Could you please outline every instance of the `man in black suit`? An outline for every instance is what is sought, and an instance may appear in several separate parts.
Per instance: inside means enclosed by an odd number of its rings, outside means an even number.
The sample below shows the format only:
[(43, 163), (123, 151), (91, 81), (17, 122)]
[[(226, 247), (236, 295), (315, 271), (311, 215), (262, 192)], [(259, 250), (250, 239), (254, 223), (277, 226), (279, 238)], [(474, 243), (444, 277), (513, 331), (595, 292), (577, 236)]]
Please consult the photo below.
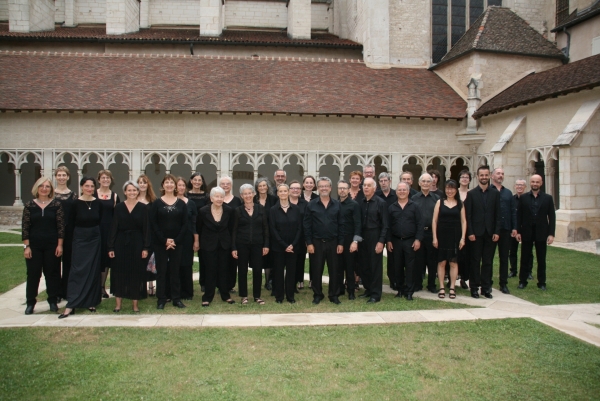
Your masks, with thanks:
[(529, 272), (524, 267), (531, 261), (533, 245), (535, 244), (538, 267), (537, 273), (538, 281), (538, 288), (544, 291), (546, 290), (546, 255), (547, 245), (552, 243), (554, 239), (556, 222), (555, 210), (552, 196), (539, 191), (542, 185), (542, 177), (536, 174), (530, 177), (530, 185), (531, 191), (522, 195), (519, 200), (517, 219), (517, 241), (522, 242), (521, 257), (521, 270), (519, 276), (519, 289), (524, 289), (527, 285), (527, 281)]
[(500, 231), (500, 194), (495, 187), (489, 185), (490, 179), (490, 170), (488, 166), (480, 166), (477, 171), (479, 185), (468, 192), (465, 204), (467, 219), (467, 235), (472, 244), (471, 251), (471, 273), (469, 282), (472, 298), (479, 298), (478, 290), (481, 285), (481, 294), (489, 299), (493, 298), (491, 294), (492, 290), (493, 260)]

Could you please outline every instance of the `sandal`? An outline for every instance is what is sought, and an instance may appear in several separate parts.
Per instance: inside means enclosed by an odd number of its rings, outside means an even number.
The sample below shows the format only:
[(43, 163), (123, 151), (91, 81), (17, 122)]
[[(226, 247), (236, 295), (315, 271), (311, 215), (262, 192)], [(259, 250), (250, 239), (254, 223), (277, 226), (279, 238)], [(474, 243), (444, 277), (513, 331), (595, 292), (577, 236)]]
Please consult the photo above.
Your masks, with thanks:
[(93, 313), (97, 312), (96, 311), (96, 308), (95, 307), (92, 307), (88, 308), (89, 311)]
[(445, 298), (445, 290), (446, 289), (443, 288), (439, 289), (438, 294), (438, 298), (443, 299)]
[(247, 305), (248, 303), (248, 298), (243, 298), (241, 304), (243, 305)]
[(235, 300), (231, 299), (229, 299), (225, 301), (229, 304), (235, 304)]
[(255, 301), (257, 303), (260, 305), (265, 305), (265, 301), (259, 298), (256, 298)]
[(455, 299), (456, 297), (456, 293), (454, 288), (450, 288), (449, 291), (450, 291), (449, 294), (449, 298), (451, 299)]
[(202, 307), (207, 307), (211, 304), (209, 302), (202, 302)]

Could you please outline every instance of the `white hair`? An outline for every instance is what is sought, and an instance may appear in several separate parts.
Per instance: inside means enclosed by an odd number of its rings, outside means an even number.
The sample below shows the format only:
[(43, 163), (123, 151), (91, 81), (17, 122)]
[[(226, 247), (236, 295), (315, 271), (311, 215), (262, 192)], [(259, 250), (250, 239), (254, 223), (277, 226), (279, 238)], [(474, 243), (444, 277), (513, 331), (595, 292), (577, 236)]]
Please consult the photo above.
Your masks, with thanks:
[(221, 194), (219, 195), (225, 196), (225, 191), (220, 187), (213, 187), (210, 192), (210, 196), (211, 198), (215, 196), (217, 194)]

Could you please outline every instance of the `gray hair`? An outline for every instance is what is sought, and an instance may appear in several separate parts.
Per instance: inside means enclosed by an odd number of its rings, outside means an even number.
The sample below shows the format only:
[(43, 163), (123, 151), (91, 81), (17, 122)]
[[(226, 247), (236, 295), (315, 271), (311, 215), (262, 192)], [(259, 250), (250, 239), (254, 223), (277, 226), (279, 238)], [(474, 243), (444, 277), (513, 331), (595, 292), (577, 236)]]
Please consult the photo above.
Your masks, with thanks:
[(350, 186), (349, 182), (343, 179), (339, 180), (337, 184), (338, 184), (339, 187), (339, 184), (344, 184), (348, 185), (349, 188)]
[(277, 169), (276, 171), (275, 169), (274, 176), (276, 176), (278, 171), (280, 171), (284, 173), (284, 176), (288, 177), (287, 176), (287, 172), (283, 169)]
[(410, 191), (411, 187), (410, 186), (407, 182), (402, 181), (398, 183), (397, 188), (401, 185), (405, 185), (407, 190)]
[(220, 186), (220, 185), (222, 181), (222, 180), (226, 179), (230, 181), (233, 185), (233, 181), (231, 177), (226, 175), (225, 176), (221, 176), (218, 181), (218, 185)]
[(277, 187), (277, 191), (280, 187), (285, 186), (288, 190), (289, 192), (289, 185), (286, 183), (281, 183), (283, 184), (278, 184)]
[(527, 185), (527, 181), (525, 179), (521, 178), (517, 178), (515, 181), (515, 184), (520, 181), (521, 181), (526, 185)]
[(407, 171), (403, 171), (400, 175), (400, 180), (402, 176), (406, 174), (410, 175), (411, 181), (415, 180), (414, 179), (414, 177), (412, 173), (413, 172)]
[(382, 178), (386, 178), (390, 180), (391, 182), (392, 176), (387, 172), (383, 172), (379, 174), (378, 179), (381, 180)]
[(375, 166), (372, 164), (368, 164), (364, 166), (363, 169), (363, 173), (364, 171), (364, 170), (368, 168), (373, 168), (371, 169), (375, 170)]
[(419, 178), (419, 182), (423, 181), (425, 178), (429, 178), (432, 182), (433, 180), (432, 176), (428, 173), (423, 173)]
[(129, 180), (125, 182), (122, 188), (123, 188), (123, 192), (125, 192), (128, 185), (131, 185), (135, 187), (138, 191), (139, 192), (140, 190), (139, 185), (135, 182), (131, 180)]
[(241, 185), (239, 190), (240, 196), (242, 195), (245, 190), (250, 190), (254, 196), (255, 192), (256, 194), (254, 187), (250, 184), (246, 183), (246, 184)]
[(258, 192), (258, 185), (263, 182), (265, 182), (267, 186), (267, 193), (271, 193), (271, 184), (269, 180), (265, 177), (261, 177), (256, 180), (254, 185), (255, 191), (257, 194)]
[(327, 181), (328, 182), (330, 187), (332, 187), (332, 182), (330, 178), (323, 176), (324, 177), (319, 177), (319, 179), (317, 181), (317, 185), (318, 187), (318, 182), (325, 181)]
[(225, 196), (225, 192), (222, 188), (217, 186), (217, 187), (212, 188), (210, 192), (210, 196), (211, 198), (215, 196), (217, 194), (221, 194), (219, 195)]

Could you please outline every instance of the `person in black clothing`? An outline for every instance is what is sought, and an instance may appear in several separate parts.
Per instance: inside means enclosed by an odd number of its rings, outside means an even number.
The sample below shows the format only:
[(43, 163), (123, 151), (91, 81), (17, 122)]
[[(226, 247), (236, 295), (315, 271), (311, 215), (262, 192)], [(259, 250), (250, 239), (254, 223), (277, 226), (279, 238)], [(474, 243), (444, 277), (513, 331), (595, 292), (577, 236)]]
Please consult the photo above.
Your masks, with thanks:
[[(296, 275), (297, 289), (299, 290), (304, 288), (304, 277), (307, 247), (304, 237), (302, 224), (301, 226), (301, 238), (297, 246), (296, 269)], [(289, 199), (290, 203), (299, 207), (302, 219), (303, 219), (305, 209), (308, 203), (302, 196), (302, 185), (296, 180), (292, 180), (289, 185), (290, 189)], [(295, 292), (299, 294), (299, 291)]]
[(181, 302), (180, 295), (181, 288), (180, 275), (180, 267), (183, 248), (183, 240), (189, 224), (188, 211), (185, 203), (177, 198), (176, 178), (170, 174), (166, 174), (161, 183), (161, 195), (152, 205), (149, 219), (153, 233), (153, 238), (157, 272), (157, 309), (163, 309), (167, 301), (167, 283), (169, 283), (171, 298), (174, 306), (181, 308), (187, 307)]
[(316, 189), (316, 181), (314, 177), (310, 175), (308, 175), (303, 178), (302, 183), (302, 192), (301, 197), (307, 202), (318, 197), (318, 194), (313, 191)]
[(147, 298), (146, 281), (146, 260), (150, 246), (150, 231), (148, 219), (148, 209), (144, 203), (138, 202), (139, 186), (132, 181), (128, 181), (123, 185), (125, 201), (115, 207), (112, 226), (108, 241), (109, 258), (113, 259), (111, 274), (111, 292), (116, 296), (116, 304), (113, 312), (120, 312), (123, 298), (132, 299), (133, 312), (139, 312), (138, 300)]
[[(510, 270), (508, 278), (518, 277), (518, 264), (517, 257), (519, 245), (519, 241), (515, 237), (511, 239), (511, 245), (509, 254)], [(520, 197), (525, 193), (527, 182), (523, 179), (517, 179), (515, 182), (515, 194), (513, 195), (518, 213), (518, 206)], [(533, 277), (529, 274), (528, 280), (533, 280)], [(528, 265), (529, 269), (531, 268), (532, 260)]]
[(288, 303), (295, 303), (295, 291), (296, 275), (295, 275), (297, 252), (298, 245), (301, 240), (301, 233), (302, 217), (299, 207), (289, 202), (289, 188), (287, 184), (280, 184), (277, 189), (279, 200), (269, 211), (269, 231), (271, 238), (271, 248), (273, 255), (274, 270), (273, 275), (273, 289), (277, 303), (283, 303), (284, 292)]
[[(379, 189), (376, 190), (375, 195), (385, 200), (388, 207), (398, 201), (395, 191), (393, 191), (391, 187), (392, 183), (391, 180), (392, 178), (390, 174), (386, 172), (382, 172), (379, 176)], [(394, 255), (389, 248), (387, 249), (387, 276), (392, 290), (397, 290), (397, 280), (394, 261)], [(403, 283), (403, 275), (401, 280)]]
[(319, 197), (311, 201), (305, 209), (304, 222), (304, 233), (309, 254), (314, 254), (314, 266), (312, 287), (313, 291), (313, 304), (319, 304), (324, 298), (322, 287), (322, 279), (325, 263), (327, 262), (329, 277), (329, 289), (328, 294), (330, 302), (340, 304), (338, 296), (338, 255), (343, 252), (344, 233), (343, 228), (344, 221), (341, 212), (340, 202), (330, 197), (332, 186), (331, 179), (322, 176), (317, 182)]
[(350, 187), (349, 192), (349, 197), (359, 203), (364, 199), (364, 194), (362, 188), (363, 176), (362, 172), (358, 171), (352, 171), (349, 176)]
[(472, 298), (479, 298), (478, 290), (481, 286), (481, 294), (489, 299), (493, 298), (492, 291), (493, 260), (500, 229), (500, 194), (495, 188), (489, 185), (490, 177), (490, 171), (488, 166), (480, 166), (477, 171), (479, 185), (468, 192), (465, 204), (467, 223), (467, 234), (472, 246), (471, 251), (471, 271), (469, 283)]
[(194, 295), (193, 284), (193, 272), (194, 254), (199, 251), (199, 235), (197, 232), (197, 223), (198, 209), (194, 202), (186, 196), (187, 188), (187, 183), (183, 177), (177, 177), (177, 197), (181, 200), (186, 203), (188, 215), (188, 227), (182, 243), (183, 247), (180, 270), (180, 276), (181, 290), (180, 295), (183, 300), (192, 300)]
[[(269, 210), (278, 202), (278, 198), (270, 192), (272, 192), (270, 181), (265, 177), (261, 177), (256, 180), (255, 187), (256, 194), (254, 199), (254, 203), (258, 203), (264, 207), (268, 217), (269, 215)], [(273, 265), (272, 254), (271, 252), (263, 256), (263, 267), (265, 274), (265, 289), (272, 292), (272, 279), (271, 274)]]
[(344, 272), (346, 277), (346, 284), (348, 292), (348, 300), (355, 300), (355, 285), (354, 274), (356, 266), (357, 257), (358, 243), (362, 241), (361, 232), (361, 219), (360, 208), (358, 203), (348, 197), (349, 187), (349, 183), (343, 179), (338, 182), (338, 193), (344, 225), (343, 230), (345, 234), (343, 245), (343, 251), (339, 256), (338, 295), (344, 295)]
[(432, 222), (433, 215), (436, 203), (440, 198), (429, 190), (432, 182), (432, 177), (427, 173), (423, 173), (419, 179), (419, 185), (422, 191), (411, 197), (411, 200), (417, 204), (421, 213), (423, 224), (423, 239), (420, 247), (416, 255), (416, 263), (417, 269), (414, 277), (415, 287), (415, 292), (419, 291), (423, 288), (422, 281), (426, 271), (428, 272), (427, 283), (427, 289), (432, 293), (437, 292), (435, 281), (437, 269), (437, 250), (433, 245)]
[(66, 318), (70, 315), (75, 313), (75, 308), (87, 308), (92, 312), (96, 312), (96, 306), (101, 303), (102, 298), (101, 285), (101, 251), (102, 241), (100, 225), (102, 220), (103, 210), (101, 201), (95, 197), (96, 181), (90, 177), (83, 177), (80, 182), (82, 194), (73, 205), (69, 216), (74, 228), (72, 250), (73, 248), (71, 268), (69, 276), (67, 299), (67, 304), (59, 319)]
[[(196, 206), (198, 215), (201, 208), (205, 206), (209, 203), (209, 198), (207, 192), (206, 182), (202, 174), (198, 172), (194, 172), (191, 176), (188, 182), (188, 187), (187, 198), (193, 201)], [(199, 263), (199, 282), (202, 292), (204, 292), (205, 282), (205, 266), (203, 261), (202, 250), (198, 250), (197, 255)], [(196, 219), (196, 231), (199, 235), (200, 232), (198, 228), (198, 222)]]
[(427, 171), (433, 179), (430, 191), (434, 193), (440, 197), (441, 199), (444, 195), (444, 194), (441, 190), (436, 187), (440, 185), (441, 179), (441, 175), (439, 171), (435, 169), (432, 169)]
[[(148, 177), (144, 174), (141, 174), (137, 179), (137, 183), (139, 188), (138, 201), (146, 206), (148, 216), (150, 214), (151, 204), (157, 199), (153, 189), (152, 184)], [(155, 258), (153, 254), (152, 245), (152, 240), (150, 242), (150, 247), (148, 250), (148, 257), (144, 259), (144, 264), (146, 267), (146, 280), (148, 287), (148, 295), (152, 297), (156, 296), (154, 283), (156, 280)], [(149, 224), (149, 229), (151, 232), (151, 228)], [(149, 263), (152, 259), (153, 263)]]
[[(233, 210), (242, 205), (240, 198), (233, 195), (232, 190), (233, 182), (231, 177), (227, 176), (222, 176), (219, 180), (218, 185), (225, 191), (224, 204), (228, 206)], [(227, 292), (235, 293), (235, 287), (237, 279), (237, 260), (233, 258), (230, 253), (229, 258), (227, 280), (229, 291)], [(233, 222), (233, 218), (231, 222)]]
[(412, 172), (408, 171), (404, 171), (400, 176), (400, 182), (406, 182), (409, 186), (410, 190), (409, 197), (411, 200), (413, 196), (417, 194), (417, 191), (411, 186), (413, 186), (414, 178)]
[(215, 187), (210, 192), (210, 199), (211, 203), (200, 210), (199, 218), (200, 238), (200, 247), (203, 251), (204, 261), (206, 265), (206, 282), (205, 291), (202, 297), (202, 307), (208, 307), (214, 298), (215, 292), (217, 286), (222, 300), (230, 304), (235, 304), (234, 300), (230, 298), (228, 276), (228, 271), (229, 259), (234, 257), (230, 253), (231, 247), (231, 240), (230, 227), (233, 216), (233, 209), (224, 204), (225, 192), (221, 187)]
[(57, 303), (61, 303), (61, 298), (66, 300), (67, 294), (68, 278), (70, 270), (72, 253), (73, 229), (69, 216), (71, 208), (78, 197), (77, 193), (70, 190), (67, 185), (70, 178), (70, 174), (69, 169), (65, 166), (60, 166), (56, 168), (54, 175), (56, 182), (56, 188), (54, 188), (54, 199), (60, 201), (63, 208), (65, 225), (65, 232), (63, 244), (62, 261), (61, 290), (57, 299)]
[(415, 261), (416, 255), (423, 237), (423, 228), (421, 212), (417, 204), (409, 199), (410, 187), (407, 182), (400, 182), (397, 187), (396, 193), (399, 200), (388, 207), (389, 228), (388, 235), (388, 247), (394, 254), (394, 258), (397, 278), (402, 270), (406, 281), (403, 283), (398, 280), (398, 293), (395, 297), (401, 297), (405, 296), (407, 300), (412, 301), (417, 273)]
[(519, 200), (517, 220), (517, 241), (522, 241), (521, 260), (521, 270), (519, 278), (519, 289), (524, 289), (527, 285), (528, 276), (531, 271), (523, 267), (530, 265), (532, 269), (531, 263), (533, 246), (535, 245), (536, 251), (538, 288), (543, 291), (546, 291), (546, 255), (547, 245), (552, 244), (554, 240), (556, 223), (556, 217), (553, 199), (551, 195), (540, 192), (542, 184), (542, 177), (536, 174), (530, 177), (530, 185), (531, 191), (521, 196)]
[(388, 208), (385, 201), (375, 195), (376, 185), (375, 181), (371, 178), (366, 178), (363, 184), (364, 198), (359, 204), (361, 211), (361, 236), (363, 240), (359, 244), (359, 259), (362, 265), (362, 278), (365, 292), (358, 297), (369, 298), (367, 303), (375, 303), (381, 301), (382, 289), (383, 259), (383, 249), (386, 243), (388, 227)]
[(248, 265), (252, 270), (253, 300), (262, 306), (265, 302), (261, 299), (262, 267), (263, 256), (269, 254), (269, 233), (267, 211), (263, 206), (254, 202), (255, 189), (251, 184), (245, 184), (240, 187), (240, 196), (244, 203), (234, 211), (234, 222), (232, 232), (232, 256), (238, 260), (238, 279), (239, 293), (243, 305), (248, 304)]
[[(466, 239), (464, 247), (459, 251), (458, 260), (457, 260), (459, 272), (461, 288), (466, 289), (470, 288), (466, 282), (469, 280), (470, 273), (471, 253), (470, 249), (471, 247), (471, 242)], [(472, 179), (472, 175), (470, 171), (466, 169), (459, 171), (459, 197), (464, 206), (469, 191), (469, 187)]]
[(112, 174), (109, 169), (99, 171), (97, 178), (99, 185), (94, 196), (101, 201), (103, 211), (100, 226), (102, 240), (101, 247), (102, 284), (102, 298), (110, 298), (105, 288), (105, 284), (108, 276), (111, 260), (108, 256), (107, 244), (112, 222), (113, 215), (115, 206), (120, 202), (119, 195), (111, 190), (111, 187), (114, 182)]
[(60, 269), (60, 258), (62, 254), (65, 229), (64, 213), (61, 202), (53, 199), (54, 191), (50, 178), (42, 177), (37, 180), (32, 189), (34, 199), (26, 203), (22, 217), (22, 238), (24, 245), (24, 256), (26, 260), (27, 272), (26, 292), (27, 306), (25, 312), (26, 316), (33, 313), (42, 272), (43, 272), (46, 280), (46, 289), (48, 296), (47, 300), (51, 311), (58, 312), (57, 299), (61, 292)]
[(511, 191), (503, 186), (504, 176), (504, 170), (501, 168), (495, 168), (492, 173), (492, 184), (500, 192), (500, 213), (499, 217), (501, 226), (499, 234), (498, 246), (500, 289), (503, 294), (511, 294), (507, 286), (508, 282), (508, 275), (509, 253), (511, 245), (511, 241), (517, 236), (516, 225), (517, 225), (516, 202)]

